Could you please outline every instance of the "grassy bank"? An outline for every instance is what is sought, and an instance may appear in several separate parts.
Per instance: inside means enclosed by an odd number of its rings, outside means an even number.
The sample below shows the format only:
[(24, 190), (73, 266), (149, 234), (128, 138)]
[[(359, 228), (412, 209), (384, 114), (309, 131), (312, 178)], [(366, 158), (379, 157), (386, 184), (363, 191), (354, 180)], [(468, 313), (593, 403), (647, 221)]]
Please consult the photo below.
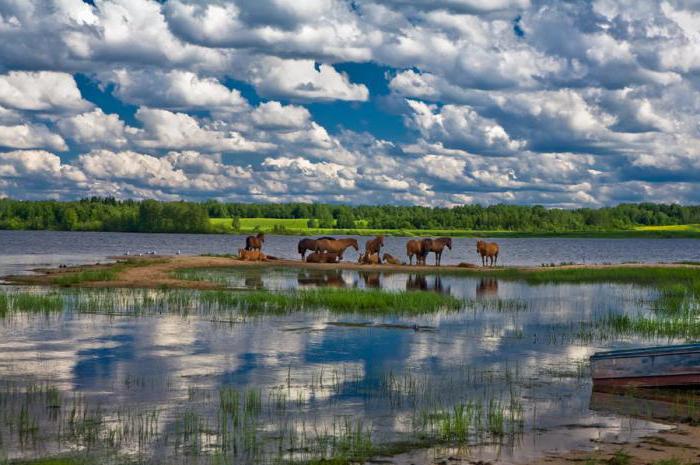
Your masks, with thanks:
[(240, 226), (239, 230), (234, 230), (232, 218), (210, 218), (212, 232), (222, 234), (249, 234), (261, 232), (285, 235), (319, 236), (326, 235), (349, 235), (370, 236), (379, 235), (404, 237), (440, 236), (463, 237), (491, 237), (495, 238), (520, 237), (625, 238), (700, 238), (700, 225), (684, 225), (643, 227), (621, 230), (541, 231), (481, 230), (453, 229), (380, 229), (364, 227), (366, 222), (360, 220), (356, 222), (357, 227), (349, 229), (325, 228), (308, 228), (308, 219), (245, 218), (240, 219)]

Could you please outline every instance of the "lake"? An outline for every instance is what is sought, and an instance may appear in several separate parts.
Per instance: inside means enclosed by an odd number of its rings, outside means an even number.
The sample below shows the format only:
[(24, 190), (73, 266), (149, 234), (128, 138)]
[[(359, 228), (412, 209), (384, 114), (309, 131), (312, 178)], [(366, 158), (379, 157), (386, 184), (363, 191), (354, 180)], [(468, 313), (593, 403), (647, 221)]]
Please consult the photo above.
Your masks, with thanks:
[[(109, 256), (155, 252), (165, 255), (184, 254), (209, 254), (235, 253), (245, 244), (245, 237), (232, 235), (162, 234), (33, 231), (0, 231), (0, 276), (22, 272), (35, 267), (82, 264), (105, 261)], [(700, 261), (700, 239), (637, 239), (535, 238), (495, 238), (501, 247), (499, 263), (505, 265), (536, 265), (556, 263), (599, 263)], [(456, 264), (460, 262), (481, 263), (475, 249), (475, 239), (455, 238), (453, 251), (444, 251), (443, 264)], [(281, 236), (267, 235), (264, 249), (267, 254), (283, 258), (298, 258), (296, 251), (300, 236)], [(385, 251), (406, 261), (405, 244), (409, 238), (394, 237), (385, 237)], [(350, 249), (346, 255), (346, 260), (356, 261), (358, 255)], [(356, 237), (363, 248), (367, 237)], [(432, 263), (432, 255), (427, 263)]]
[[(150, 463), (272, 463), (389, 444), (427, 444), (417, 453), (437, 457), (467, 453), (469, 457), (512, 463), (527, 461), (548, 451), (590, 446), (591, 439), (613, 438), (624, 442), (666, 427), (661, 424), (619, 413), (609, 404), (593, 405), (588, 358), (595, 350), (670, 342), (674, 340), (618, 332), (604, 323), (609, 315), (652, 314), (657, 290), (629, 284), (561, 284), (531, 285), (521, 281), (431, 274), (389, 273), (367, 279), (361, 271), (321, 272), (272, 268), (265, 270), (201, 270), (199, 279), (211, 278), (237, 289), (286, 289), (308, 287), (377, 287), (393, 291), (411, 289), (448, 294), (463, 299), (462, 309), (415, 315), (378, 315), (309, 310), (286, 314), (248, 313), (214, 301), (211, 294), (188, 291), (146, 290), (62, 290), (63, 311), (44, 313), (10, 313), (0, 320), (0, 457), (33, 457), (78, 450), (118, 453)], [(3, 291), (11, 294), (18, 290), (7, 286)], [(32, 291), (41, 294), (52, 291), (37, 288)]]
[[(643, 402), (633, 401), (633, 410), (621, 411), (616, 403), (592, 391), (588, 359), (596, 350), (684, 342), (683, 336), (660, 336), (617, 324), (621, 318), (654, 318), (662, 295), (657, 288), (630, 283), (532, 284), (522, 280), (406, 271), (323, 270), (270, 267), (184, 271), (191, 278), (214, 281), (230, 289), (221, 291), (115, 289), (105, 290), (0, 287), (0, 461), (80, 452), (106, 464), (115, 457), (153, 464), (275, 464), (375, 451), (398, 454), (397, 463), (439, 463), (451, 457), (521, 464), (553, 451), (589, 447), (594, 439), (628, 441), (666, 428)], [(233, 252), (241, 245), (241, 236), (2, 231), (0, 235), (0, 272), (26, 272), (35, 266), (97, 262), (122, 253), (196, 254)], [(700, 261), (700, 241), (683, 239), (527, 239), (499, 239), (504, 264), (534, 265), (561, 262)], [(230, 292), (304, 290), (323, 288), (423, 292), (460, 299), (458, 307), (429, 312), (347, 312), (323, 308), (303, 308), (299, 311), (251, 311), (226, 299)], [(294, 259), (297, 236), (268, 236), (264, 248), (270, 254)], [(445, 263), (476, 262), (472, 239), (457, 239), (455, 248), (444, 256)], [(400, 256), (406, 238), (387, 237), (387, 251)], [(692, 391), (690, 400), (675, 409), (687, 417), (700, 398)]]

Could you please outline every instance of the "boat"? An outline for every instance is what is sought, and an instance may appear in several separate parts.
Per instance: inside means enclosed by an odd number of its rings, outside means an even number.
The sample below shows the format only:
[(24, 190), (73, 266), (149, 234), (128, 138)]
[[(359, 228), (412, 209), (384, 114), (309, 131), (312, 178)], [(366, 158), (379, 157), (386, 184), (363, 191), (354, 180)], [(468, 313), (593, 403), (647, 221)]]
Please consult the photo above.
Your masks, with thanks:
[(592, 375), (594, 387), (663, 387), (700, 385), (700, 343), (617, 350), (596, 353), (590, 357)]

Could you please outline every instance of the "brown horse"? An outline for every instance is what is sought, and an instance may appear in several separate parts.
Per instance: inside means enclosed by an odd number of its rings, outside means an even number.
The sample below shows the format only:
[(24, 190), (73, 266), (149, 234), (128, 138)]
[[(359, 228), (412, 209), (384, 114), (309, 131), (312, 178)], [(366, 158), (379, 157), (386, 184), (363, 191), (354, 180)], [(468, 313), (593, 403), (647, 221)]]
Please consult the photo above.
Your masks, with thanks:
[(381, 260), (379, 254), (375, 253), (371, 254), (367, 252), (365, 252), (359, 256), (358, 261), (359, 264), (380, 264)]
[(353, 238), (346, 238), (342, 239), (320, 239), (316, 241), (314, 252), (330, 252), (338, 254), (339, 260), (342, 260), (344, 252), (347, 248), (352, 247), (357, 251), (359, 250), (359, 246), (357, 240)]
[(412, 239), (407, 242), (406, 247), (407, 255), (409, 259), (409, 264), (413, 265), (412, 264), (413, 256), (416, 256), (417, 265), (425, 264), (425, 259), (427, 256), (427, 252), (423, 248), (422, 241), (417, 239)]
[(380, 235), (375, 237), (376, 238), (367, 241), (366, 246), (365, 253), (368, 257), (376, 253), (378, 259), (378, 263), (381, 264), (381, 259), (379, 255), (381, 249), (384, 245), (384, 236)]
[(451, 250), (452, 246), (452, 239), (448, 237), (442, 237), (434, 239), (424, 239), (421, 243), (425, 257), (430, 252), (434, 252), (436, 259), (435, 266), (439, 266), (441, 263), (441, 257), (445, 247)]
[(486, 266), (487, 259), (490, 259), (490, 266), (494, 266), (496, 265), (499, 252), (499, 247), (497, 243), (493, 242), (490, 243), (480, 240), (476, 244), (476, 248), (477, 252), (481, 255), (482, 261), (482, 266)]
[(305, 258), (307, 263), (337, 263), (339, 259), (339, 255), (336, 253), (314, 252)]
[(304, 261), (305, 255), (307, 251), (316, 251), (316, 244), (318, 240), (336, 240), (332, 237), (321, 237), (316, 239), (305, 238), (299, 241), (298, 246), (298, 253), (300, 253), (302, 261)]
[(248, 236), (246, 239), (246, 245), (245, 250), (261, 250), (264, 242), (264, 233), (260, 232), (255, 236)]
[(394, 265), (402, 265), (403, 263), (399, 260), (390, 254), (388, 253), (384, 253), (382, 257), (382, 260), (387, 263)]

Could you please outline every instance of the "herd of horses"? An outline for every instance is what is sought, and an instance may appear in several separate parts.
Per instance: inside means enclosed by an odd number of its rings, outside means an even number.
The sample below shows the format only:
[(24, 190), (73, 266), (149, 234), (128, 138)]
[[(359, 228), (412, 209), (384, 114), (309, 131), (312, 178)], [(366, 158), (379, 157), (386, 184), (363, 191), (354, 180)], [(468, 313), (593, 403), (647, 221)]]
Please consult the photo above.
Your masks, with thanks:
[[(337, 263), (343, 260), (343, 256), (346, 250), (351, 247), (359, 254), (359, 244), (356, 238), (337, 238), (325, 236), (316, 239), (308, 238), (301, 239), (298, 244), (298, 252), (301, 256), (301, 260), (310, 263)], [(416, 265), (426, 265), (427, 258), (430, 253), (435, 253), (435, 265), (440, 266), (443, 252), (445, 248), (452, 250), (452, 237), (440, 237), (438, 238), (410, 239), (406, 245), (406, 252), (410, 265), (413, 265), (413, 259), (416, 258)], [(382, 264), (382, 261), (391, 264), (403, 264), (400, 260), (387, 253), (381, 255), (381, 250), (384, 246), (384, 236), (380, 235), (365, 242), (365, 250), (359, 257), (358, 262), (364, 264)], [(499, 252), (498, 243), (479, 240), (476, 244), (476, 250), (482, 259), (482, 266), (496, 266)], [(246, 237), (245, 251), (262, 254), (262, 249), (265, 237), (263, 232), (256, 235)], [(312, 253), (306, 255), (307, 251)]]

